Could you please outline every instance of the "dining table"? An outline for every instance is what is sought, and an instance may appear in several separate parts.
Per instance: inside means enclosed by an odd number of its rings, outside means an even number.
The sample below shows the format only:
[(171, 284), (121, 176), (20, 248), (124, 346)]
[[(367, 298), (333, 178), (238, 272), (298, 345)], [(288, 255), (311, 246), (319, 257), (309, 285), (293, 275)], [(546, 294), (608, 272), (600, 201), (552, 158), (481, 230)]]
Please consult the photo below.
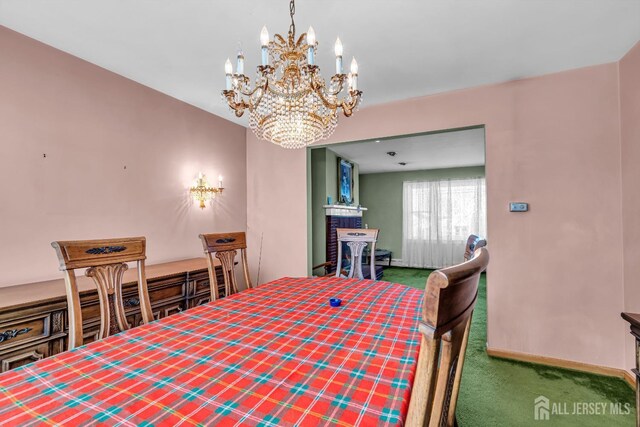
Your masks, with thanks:
[[(0, 375), (0, 426), (59, 425), (160, 426), (316, 426), (325, 425), (348, 426), (402, 426), (407, 413), (420, 345), (419, 324), (424, 291), (389, 282), (328, 277), (312, 278), (301, 277), (279, 279), (114, 335), (13, 370)], [(339, 298), (342, 303), (337, 307), (330, 305), (330, 298)]]

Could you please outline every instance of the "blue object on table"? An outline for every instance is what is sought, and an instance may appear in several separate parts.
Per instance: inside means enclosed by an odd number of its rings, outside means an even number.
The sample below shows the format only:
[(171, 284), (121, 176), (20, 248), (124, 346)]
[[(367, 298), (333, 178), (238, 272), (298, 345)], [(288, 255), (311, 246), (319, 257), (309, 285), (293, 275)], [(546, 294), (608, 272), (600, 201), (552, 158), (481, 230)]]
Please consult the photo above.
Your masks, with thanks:
[(342, 300), (338, 298), (330, 298), (329, 302), (332, 307), (339, 307), (341, 304)]
[(332, 203), (332, 198), (333, 197), (329, 196), (327, 198), (327, 205), (331, 205)]

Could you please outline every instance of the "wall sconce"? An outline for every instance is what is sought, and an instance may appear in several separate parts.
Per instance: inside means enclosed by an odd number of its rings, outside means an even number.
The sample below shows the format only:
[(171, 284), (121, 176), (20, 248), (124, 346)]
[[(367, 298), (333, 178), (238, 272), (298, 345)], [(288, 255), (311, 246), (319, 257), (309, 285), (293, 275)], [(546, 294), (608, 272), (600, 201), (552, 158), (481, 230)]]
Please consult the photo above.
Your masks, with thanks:
[(219, 176), (218, 187), (214, 187), (210, 186), (205, 175), (200, 172), (198, 178), (195, 183), (190, 189), (189, 191), (194, 200), (199, 202), (199, 207), (203, 210), (206, 206), (205, 202), (214, 199), (217, 193), (222, 193), (223, 189), (222, 184), (222, 176)]

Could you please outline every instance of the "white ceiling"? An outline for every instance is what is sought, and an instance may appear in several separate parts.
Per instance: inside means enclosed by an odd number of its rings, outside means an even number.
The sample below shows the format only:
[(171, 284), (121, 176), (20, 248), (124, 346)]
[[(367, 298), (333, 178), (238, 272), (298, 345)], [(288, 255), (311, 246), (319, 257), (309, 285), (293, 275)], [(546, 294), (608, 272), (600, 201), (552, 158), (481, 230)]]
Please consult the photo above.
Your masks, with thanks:
[[(361, 174), (372, 173), (435, 169), (458, 167), (481, 166), (485, 164), (485, 141), (483, 127), (464, 130), (400, 137), (377, 140), (332, 145), (328, 148), (340, 156), (357, 163)], [(396, 156), (389, 156), (387, 152), (396, 152)], [(404, 161), (407, 165), (398, 165)]]
[[(326, 77), (333, 72), (333, 45), (337, 35), (345, 45), (345, 65), (354, 54), (360, 65), (360, 87), (364, 92), (364, 107), (380, 103), (619, 60), (640, 38), (640, 0), (297, 0), (297, 32), (303, 32), (312, 23), (319, 42), (318, 62)], [(226, 58), (233, 57), (240, 41), (245, 51), (247, 71), (254, 69), (259, 60), (259, 31), (265, 23), (271, 33), (288, 31), (288, 0), (0, 0), (0, 24), (220, 116), (245, 124), (246, 117), (236, 121), (222, 100), (220, 92), (224, 85), (223, 65)]]

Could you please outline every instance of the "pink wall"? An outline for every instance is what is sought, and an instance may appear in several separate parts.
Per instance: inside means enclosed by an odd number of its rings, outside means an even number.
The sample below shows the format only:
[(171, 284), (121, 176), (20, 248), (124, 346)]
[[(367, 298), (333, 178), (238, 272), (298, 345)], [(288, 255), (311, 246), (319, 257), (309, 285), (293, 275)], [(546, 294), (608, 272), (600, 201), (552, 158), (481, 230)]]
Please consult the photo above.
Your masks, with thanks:
[[(640, 312), (640, 162), (640, 42), (619, 62), (620, 80), (621, 138), (622, 161), (623, 223), (624, 234), (623, 238), (624, 246), (624, 311)], [(631, 335), (627, 335), (626, 342), (626, 368), (635, 366), (635, 342)]]
[[(60, 239), (80, 239), (138, 235), (146, 235), (148, 243), (148, 262), (152, 263), (202, 255), (198, 235), (202, 231), (242, 230), (246, 229), (246, 149), (244, 128), (9, 30), (0, 26), (0, 183), (0, 243), (0, 286), (59, 277), (56, 256), (49, 242)], [(188, 199), (187, 188), (201, 169), (216, 181), (218, 173), (224, 175), (226, 191), (219, 203), (202, 211)]]
[(285, 276), (307, 276), (307, 206), (306, 193), (307, 189), (306, 150), (293, 150), (283, 149), (273, 144), (257, 139), (249, 129), (247, 135), (247, 227), (249, 248), (259, 248), (258, 252), (254, 250), (248, 251), (249, 263), (252, 272), (251, 278), (257, 277), (259, 268), (259, 283), (263, 283)]
[[(0, 206), (0, 285), (59, 277), (55, 257), (49, 243), (53, 240), (146, 234), (150, 263), (200, 255), (198, 232), (248, 228), (252, 274), (263, 282), (286, 275), (306, 275), (308, 264), (307, 154), (302, 150), (288, 151), (258, 140), (245, 129), (100, 68), (0, 27), (0, 130), (0, 173), (2, 202)], [(639, 287), (633, 284), (637, 271), (640, 202), (637, 193), (638, 128), (640, 55), (638, 46), (619, 64), (611, 64), (367, 108), (343, 121), (331, 143), (485, 124), (487, 136), (487, 173), (489, 238), (492, 254), (488, 289), (490, 347), (617, 367), (630, 366), (621, 350), (628, 334), (619, 317), (625, 299), (627, 309), (639, 310)], [(188, 199), (186, 189), (200, 169), (213, 177), (224, 174), (226, 191), (221, 202), (200, 212)], [(520, 199), (532, 204), (529, 214), (509, 214), (507, 202)]]
[[(488, 226), (491, 255), (488, 295), (489, 347), (621, 368), (625, 366), (623, 351), (625, 334), (619, 315), (623, 299), (623, 284), (618, 83), (618, 64), (608, 64), (577, 70), (365, 108), (349, 119), (342, 119), (332, 143), (485, 124), (486, 128), (486, 173), (488, 197)], [(289, 152), (259, 141), (248, 131), (247, 159), (248, 183), (248, 229), (252, 240), (264, 233), (261, 282), (285, 275), (305, 275), (307, 266), (307, 218), (306, 157), (298, 152)], [(524, 214), (508, 213), (508, 201), (528, 201), (532, 210)], [(254, 253), (251, 261), (255, 270), (258, 262)], [(269, 215), (270, 209), (277, 209), (278, 215)]]

